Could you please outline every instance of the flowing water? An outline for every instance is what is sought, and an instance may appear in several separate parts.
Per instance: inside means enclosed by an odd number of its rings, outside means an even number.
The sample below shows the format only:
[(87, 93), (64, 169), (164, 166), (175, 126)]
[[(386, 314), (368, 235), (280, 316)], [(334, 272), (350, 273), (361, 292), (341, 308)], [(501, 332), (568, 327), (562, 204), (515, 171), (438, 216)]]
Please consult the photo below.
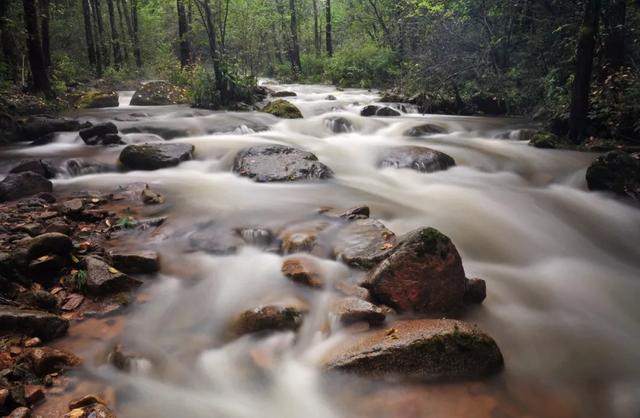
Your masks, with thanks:
[[(293, 90), (299, 95), (291, 99), (306, 116), (300, 120), (280, 120), (261, 113), (217, 113), (176, 106), (152, 108), (128, 107), (124, 98), (120, 108), (86, 111), (80, 115), (91, 120), (115, 120), (121, 129), (141, 125), (177, 130), (175, 141), (195, 144), (196, 159), (174, 168), (150, 172), (105, 172), (55, 180), (58, 190), (112, 189), (129, 183), (145, 182), (168, 197), (167, 226), (149, 245), (163, 256), (163, 273), (144, 289), (146, 303), (132, 308), (118, 341), (144, 356), (129, 375), (88, 360), (84, 375), (116, 387), (119, 417), (335, 418), (366, 417), (594, 417), (639, 418), (640, 405), (640, 210), (607, 194), (587, 193), (584, 174), (594, 155), (574, 152), (538, 150), (518, 141), (494, 139), (499, 134), (528, 125), (520, 120), (423, 115), (411, 111), (398, 118), (360, 118), (359, 110), (378, 96), (365, 90), (338, 91), (330, 86), (274, 85), (277, 90)], [(310, 291), (303, 294), (313, 310), (297, 337), (287, 332), (264, 339), (246, 337), (226, 345), (222, 336), (226, 322), (240, 311), (268, 299), (301, 293), (280, 274), (282, 256), (249, 247), (230, 257), (183, 251), (183, 237), (208, 222), (229, 227), (259, 226), (278, 228), (327, 206), (345, 208), (364, 204), (397, 235), (422, 226), (434, 226), (452, 238), (461, 254), (467, 276), (485, 278), (489, 296), (482, 306), (465, 315), (495, 338), (505, 355), (506, 371), (494, 380), (464, 384), (428, 385), (370, 381), (321, 373), (315, 366), (325, 350), (340, 340), (341, 332), (324, 333), (328, 292)], [(258, 184), (230, 173), (234, 153), (243, 147), (266, 143), (286, 144), (312, 152), (336, 173), (335, 179), (322, 183)], [(412, 144), (438, 149), (454, 157), (458, 165), (449, 171), (427, 174), (404, 170), (375, 168), (380, 148)], [(41, 156), (60, 160), (91, 159), (113, 168), (120, 148), (86, 147), (74, 134), (64, 135), (50, 145), (9, 150), (6, 158)], [(403, 136), (404, 131), (427, 121), (446, 126), (451, 133), (418, 139)], [(84, 358), (91, 358), (114, 342), (94, 339), (83, 345)], [(321, 262), (327, 276), (349, 275), (348, 269), (332, 260)], [(333, 133), (334, 117), (344, 117), (352, 123), (348, 133)], [(131, 133), (124, 137), (132, 143), (150, 138)]]

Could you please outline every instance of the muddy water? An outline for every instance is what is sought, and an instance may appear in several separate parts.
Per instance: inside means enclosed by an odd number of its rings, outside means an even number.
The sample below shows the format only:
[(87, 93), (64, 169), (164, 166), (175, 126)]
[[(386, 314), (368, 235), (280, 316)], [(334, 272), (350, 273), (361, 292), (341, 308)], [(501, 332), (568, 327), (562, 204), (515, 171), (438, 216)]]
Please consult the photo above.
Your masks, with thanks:
[[(168, 197), (168, 204), (157, 213), (170, 217), (165, 231), (147, 245), (163, 254), (163, 272), (145, 288), (145, 303), (132, 308), (125, 325), (118, 321), (118, 332), (96, 331), (99, 326), (79, 332), (66, 343), (82, 350), (87, 361), (81, 379), (96, 379), (115, 389), (119, 416), (128, 417), (343, 418), (358, 417), (596, 417), (637, 418), (640, 410), (640, 210), (609, 195), (587, 192), (583, 174), (594, 155), (573, 152), (537, 150), (517, 141), (493, 139), (499, 134), (527, 125), (523, 121), (494, 119), (420, 115), (411, 111), (400, 118), (361, 118), (358, 109), (376, 99), (376, 93), (359, 90), (338, 91), (327, 86), (275, 85), (275, 90), (295, 90), (299, 95), (291, 100), (305, 113), (302, 120), (283, 121), (261, 113), (216, 113), (179, 107), (142, 108), (125, 106), (82, 113), (89, 120), (115, 120), (121, 130), (138, 126), (175, 130), (173, 141), (195, 144), (197, 160), (156, 172), (102, 173), (55, 180), (59, 190), (110, 189), (132, 182), (145, 182)], [(329, 294), (315, 291), (302, 294), (280, 275), (281, 256), (250, 247), (226, 257), (184, 251), (184, 237), (209, 221), (227, 227), (259, 226), (276, 228), (302, 218), (323, 206), (347, 207), (369, 204), (373, 215), (399, 235), (424, 225), (434, 226), (452, 238), (461, 253), (468, 277), (481, 277), (487, 280), (488, 297), (483, 306), (468, 313), (465, 319), (479, 324), (496, 339), (505, 356), (506, 371), (495, 380), (465, 384), (427, 385), (369, 381), (320, 373), (315, 366), (322, 354), (342, 337), (337, 329), (328, 338), (324, 321)], [(245, 146), (279, 142), (311, 151), (336, 172), (336, 178), (326, 183), (286, 184), (257, 184), (229, 172), (235, 152)], [(262, 301), (296, 294), (305, 298), (313, 308), (299, 335), (278, 334), (266, 339), (244, 338), (226, 345), (222, 336), (229, 317)], [(375, 164), (380, 148), (407, 144), (428, 146), (453, 156), (459, 165), (443, 173), (423, 174), (407, 170), (377, 169)], [(73, 158), (93, 160), (114, 168), (119, 148), (88, 148), (73, 135), (61, 135), (54, 144), (10, 151), (8, 158), (39, 156), (65, 160)], [(131, 374), (123, 374), (92, 360), (116, 341), (143, 355)], [(451, 133), (420, 139), (404, 138), (403, 132), (426, 121), (446, 126)], [(350, 132), (333, 134), (331, 117), (346, 117), (353, 126)], [(345, 267), (331, 260), (321, 263), (330, 276), (350, 275)], [(149, 137), (129, 133), (127, 142), (148, 141)], [(339, 100), (326, 100), (330, 93)]]

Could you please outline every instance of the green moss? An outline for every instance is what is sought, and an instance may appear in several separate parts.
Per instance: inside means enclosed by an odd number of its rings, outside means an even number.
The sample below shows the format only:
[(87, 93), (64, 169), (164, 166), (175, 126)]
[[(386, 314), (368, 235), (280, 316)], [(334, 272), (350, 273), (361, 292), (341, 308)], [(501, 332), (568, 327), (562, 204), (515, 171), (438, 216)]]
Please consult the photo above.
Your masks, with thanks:
[(77, 107), (80, 109), (95, 108), (112, 107), (118, 107), (118, 95), (116, 92), (112, 92), (100, 91), (94, 90), (89, 92), (82, 95), (77, 104)]
[(263, 112), (268, 113), (281, 118), (290, 119), (294, 119), (303, 118), (301, 111), (295, 106), (289, 102), (285, 100), (279, 99), (281, 100), (276, 100), (270, 103), (262, 109)]
[(542, 131), (535, 133), (529, 144), (537, 148), (546, 149), (576, 149), (575, 145), (571, 143), (568, 139), (559, 137), (547, 131)]

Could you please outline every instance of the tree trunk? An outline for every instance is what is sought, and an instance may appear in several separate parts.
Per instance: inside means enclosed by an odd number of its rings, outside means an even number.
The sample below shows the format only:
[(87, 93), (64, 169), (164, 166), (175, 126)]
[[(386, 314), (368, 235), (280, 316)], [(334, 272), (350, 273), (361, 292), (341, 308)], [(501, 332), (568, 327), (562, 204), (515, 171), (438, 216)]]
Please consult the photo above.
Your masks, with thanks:
[(131, 17), (133, 37), (133, 42), (134, 54), (136, 62), (136, 67), (141, 68), (142, 66), (142, 60), (140, 47), (139, 40), (139, 36), (138, 13), (137, 0), (131, 0)]
[(108, 11), (109, 17), (109, 22), (111, 30), (111, 41), (113, 53), (115, 68), (121, 68), (122, 62), (123, 62), (122, 55), (120, 47), (119, 35), (117, 29), (114, 9), (113, 4), (113, 0), (107, 0)]
[(2, 46), (2, 52), (7, 68), (7, 75), (9, 79), (14, 81), (18, 79), (18, 54), (15, 39), (12, 32), (9, 27), (7, 13), (8, 15), (9, 4), (9, 0), (2, 0), (0, 3), (0, 42)]
[(613, 73), (619, 70), (625, 63), (625, 48), (626, 26), (626, 0), (610, 0), (608, 9), (605, 15), (605, 21), (606, 35), (604, 43), (604, 52), (605, 64), (609, 73)]
[(102, 15), (101, 5), (100, 0), (93, 0), (93, 5), (94, 19), (96, 23), (97, 27), (97, 34), (96, 38), (98, 42), (99, 46), (100, 55), (102, 59), (103, 68), (108, 67), (110, 62), (108, 50), (106, 44), (105, 36), (104, 31), (104, 23)]
[(596, 39), (599, 27), (599, 19), (601, 7), (601, 0), (586, 0), (584, 17), (580, 30), (576, 58), (576, 65), (575, 78), (572, 91), (569, 124), (569, 138), (575, 143), (579, 143), (583, 140), (588, 117), (589, 105), (589, 98), (594, 54)]
[(185, 8), (183, 0), (176, 0), (178, 16), (178, 25), (179, 47), (179, 53), (181, 66), (185, 67), (189, 65), (191, 61), (191, 57), (189, 39), (189, 31), (187, 17)]
[(52, 97), (53, 95), (45, 65), (39, 36), (38, 25), (38, 14), (35, 0), (23, 0), (24, 18), (27, 48), (33, 82), (33, 86), (36, 91), (44, 93), (48, 97)]
[(121, 46), (125, 62), (129, 63), (129, 50), (128, 46), (129, 44), (126, 38), (126, 34), (124, 18), (124, 11), (126, 10), (123, 6), (120, 0), (115, 0), (118, 17), (119, 24), (121, 37)]
[(314, 23), (314, 45), (316, 57), (321, 57), (321, 39), (319, 27), (319, 18), (317, 0), (313, 0), (312, 3), (313, 7)]
[(332, 27), (331, 4), (331, 0), (326, 0), (325, 8), (326, 16), (326, 48), (328, 56), (331, 57), (333, 56), (333, 52)]
[(127, 42), (130, 47), (133, 47), (134, 43), (133, 42), (134, 37), (131, 20), (131, 13), (127, 12), (130, 10), (128, 5), (127, 4), (126, 0), (119, 0), (123, 13), (125, 23), (127, 31), (129, 37), (129, 41)]
[(290, 10), (291, 16), (290, 20), (291, 36), (292, 43), (291, 52), (291, 60), (295, 79), (298, 78), (302, 72), (302, 68), (300, 56), (300, 51), (298, 37), (298, 27), (295, 0), (289, 0)]
[(99, 79), (101, 77), (102, 69), (97, 66), (97, 63), (95, 45), (93, 35), (91, 17), (91, 7), (88, 0), (82, 0), (83, 14), (84, 21), (85, 37), (87, 48), (87, 54), (90, 65), (96, 70), (96, 74)]
[(214, 24), (213, 15), (209, 1), (210, 0), (199, 0), (204, 10), (204, 14), (203, 18), (208, 37), (210, 51), (214, 73), (216, 86), (216, 90), (220, 92), (223, 105), (225, 101), (222, 76), (222, 66), (217, 42), (216, 31)]
[(51, 66), (50, 43), (49, 23), (50, 15), (50, 0), (39, 0), (40, 26), (40, 30), (42, 41), (42, 52), (45, 66), (48, 70)]

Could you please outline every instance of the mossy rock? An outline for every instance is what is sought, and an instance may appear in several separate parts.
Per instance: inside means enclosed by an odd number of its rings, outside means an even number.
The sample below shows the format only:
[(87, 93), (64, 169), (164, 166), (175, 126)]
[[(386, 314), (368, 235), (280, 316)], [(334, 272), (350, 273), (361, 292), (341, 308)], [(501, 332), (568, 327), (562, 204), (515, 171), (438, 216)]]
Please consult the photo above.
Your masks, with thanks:
[(290, 119), (295, 119), (304, 118), (301, 112), (295, 105), (285, 100), (281, 99), (268, 103), (262, 110), (263, 112), (268, 113), (281, 118)]
[(540, 131), (534, 135), (529, 144), (537, 148), (544, 149), (576, 149), (575, 145), (571, 143), (568, 139), (562, 138), (550, 132), (546, 131)]
[(185, 104), (189, 103), (189, 99), (187, 95), (186, 90), (182, 88), (165, 81), (152, 81), (145, 84), (137, 90), (131, 100), (130, 105), (135, 106), (157, 106), (181, 104)]
[(108, 107), (119, 107), (119, 96), (117, 92), (113, 91), (101, 91), (95, 90), (86, 93), (81, 96), (77, 103), (77, 107), (80, 109), (107, 108)]

